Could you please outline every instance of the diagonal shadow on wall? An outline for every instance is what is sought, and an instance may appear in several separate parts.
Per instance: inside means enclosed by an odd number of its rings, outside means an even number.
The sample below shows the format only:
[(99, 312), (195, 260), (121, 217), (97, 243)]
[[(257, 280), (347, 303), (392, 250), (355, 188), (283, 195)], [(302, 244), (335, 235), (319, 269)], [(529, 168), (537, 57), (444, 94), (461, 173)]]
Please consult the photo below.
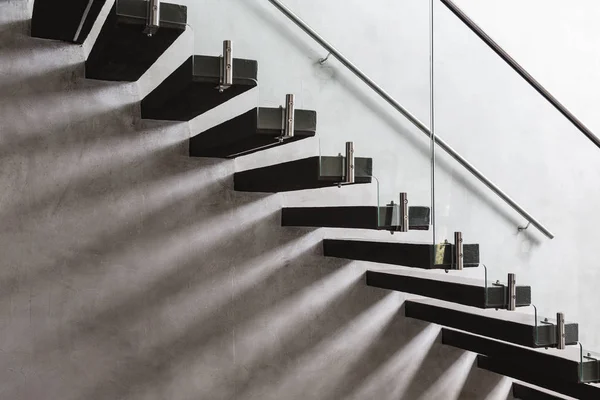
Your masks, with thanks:
[(472, 366), (468, 376), (462, 389), (459, 396), (460, 399), (469, 400), (474, 400), (487, 398), (487, 396), (494, 392), (496, 388), (501, 388), (499, 386), (506, 378), (500, 375), (488, 372), (478, 368), (476, 361)]
[[(233, 332), (239, 332), (252, 327), (254, 321), (269, 312), (265, 302), (275, 306), (297, 295), (315, 282), (315, 275), (311, 273), (301, 273), (300, 269), (306, 268), (302, 259), (315, 253), (315, 246), (309, 246), (307, 250), (300, 252), (295, 258), (274, 265), (274, 269), (241, 291), (233, 290), (227, 303), (215, 307), (208, 305), (211, 309), (208, 314), (203, 312), (203, 304), (198, 304), (199, 310), (190, 310), (189, 323), (172, 337), (160, 338), (155, 345), (150, 347), (132, 359), (126, 361), (121, 369), (109, 371), (108, 376), (99, 379), (93, 387), (86, 391), (84, 397), (92, 399), (128, 397), (159, 387), (173, 378), (172, 373), (181, 365), (212, 360), (217, 364), (222, 363), (223, 358), (233, 362), (232, 347), (226, 344), (231, 341)], [(234, 260), (222, 260), (235, 269), (234, 276), (245, 273)], [(216, 349), (222, 349), (223, 353), (219, 352), (218, 360), (211, 355)], [(210, 373), (198, 375), (196, 379), (207, 380)], [(224, 373), (232, 373), (236, 368), (227, 368)], [(316, 269), (309, 269), (321, 276), (323, 272)], [(215, 291), (228, 290), (220, 285)], [(253, 263), (248, 261), (246, 268), (251, 268)], [(234, 246), (240, 246), (239, 242), (235, 240)], [(194, 314), (204, 314), (198, 319)], [(211, 383), (204, 381), (205, 388)], [(257, 260), (264, 262), (260, 255)], [(225, 248), (220, 250), (228, 254)], [(243, 231), (241, 237), (247, 236)]]

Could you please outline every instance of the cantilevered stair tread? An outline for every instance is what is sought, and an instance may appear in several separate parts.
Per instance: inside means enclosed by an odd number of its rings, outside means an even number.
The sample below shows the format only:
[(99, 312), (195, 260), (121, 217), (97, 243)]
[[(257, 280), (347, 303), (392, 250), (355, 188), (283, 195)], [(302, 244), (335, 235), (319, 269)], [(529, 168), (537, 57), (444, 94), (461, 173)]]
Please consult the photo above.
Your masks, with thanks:
[(86, 78), (111, 81), (137, 81), (175, 41), (186, 30), (187, 16), (187, 6), (160, 2), (160, 29), (152, 36), (143, 33), (147, 23), (148, 3), (140, 0), (119, 0), (112, 8), (95, 43), (86, 63)]
[(189, 153), (191, 157), (202, 157), (231, 158), (286, 144), (311, 137), (316, 134), (317, 116), (315, 111), (296, 109), (294, 115), (294, 136), (282, 142), (277, 139), (281, 136), (284, 116), (280, 108), (261, 108), (253, 109), (241, 115), (227, 121), (191, 138), (189, 144)]
[(558, 400), (573, 399), (570, 397), (566, 397), (554, 395), (537, 389), (533, 387), (514, 382), (512, 385), (512, 393), (514, 398), (521, 400)]
[[(279, 164), (234, 173), (234, 189), (238, 191), (272, 193), (321, 188), (335, 186), (342, 181), (344, 174), (343, 158), (331, 156), (316, 156)], [(372, 158), (355, 158), (355, 184), (361, 184), (370, 183), (372, 179)]]
[(234, 58), (232, 63), (233, 67), (233, 86), (221, 92), (217, 88), (220, 82), (221, 68), (221, 57), (203, 56), (196, 55), (191, 57), (186, 61), (156, 88), (141, 101), (141, 114), (144, 119), (181, 121), (188, 121), (221, 104), (257, 86), (258, 66), (258, 61)]
[[(339, 228), (385, 230), (395, 231), (400, 226), (400, 222), (395, 220), (398, 213), (398, 205), (394, 206), (351, 206), (329, 207), (313, 207), (283, 208), (282, 213), (282, 226), (324, 227)], [(409, 207), (409, 230), (428, 230), (430, 225), (430, 209), (427, 207), (418, 207)]]
[(35, 0), (33, 10), (31, 29), (31, 36), (38, 38), (58, 40), (80, 44), (84, 42), (88, 36), (104, 5), (107, 0)]
[(482, 369), (515, 379), (571, 397), (581, 400), (595, 400), (600, 399), (600, 387), (595, 385), (580, 383), (572, 383), (557, 379), (552, 376), (540, 376), (540, 372), (531, 370), (525, 365), (518, 363), (509, 363), (502, 359), (495, 358), (479, 355), (477, 358), (477, 364), (478, 368)]
[[(415, 268), (428, 269), (451, 269), (453, 256), (454, 245), (450, 244), (434, 245), (413, 243), (383, 242), (356, 240), (350, 240), (324, 239), (324, 256), (398, 265)], [(465, 244), (463, 247), (464, 267), (477, 267), (479, 263), (479, 244)]]
[[(485, 281), (447, 275), (432, 274), (432, 272), (384, 270), (367, 270), (366, 275), (366, 282), (369, 286), (409, 293), (483, 309), (488, 308), (506, 309), (508, 304), (508, 288), (504, 286), (495, 286), (490, 282), (486, 288)], [(529, 306), (531, 302), (531, 286), (516, 286), (516, 298), (517, 306)]]
[(600, 361), (593, 359), (584, 358), (581, 363), (580, 350), (578, 346), (569, 347), (564, 350), (551, 349), (541, 350), (528, 348), (452, 329), (442, 328), (442, 343), (448, 345), (466, 350), (496, 359), (511, 363), (517, 363), (526, 367), (533, 372), (537, 372), (543, 377), (551, 377), (571, 383), (587, 383), (600, 381), (599, 371)]
[[(537, 341), (536, 337), (535, 316), (517, 312), (484, 310), (440, 301), (427, 299), (425, 300), (406, 300), (405, 305), (405, 316), (476, 334), (531, 348), (556, 347), (557, 343), (556, 326), (551, 324), (537, 323)], [(573, 345), (579, 341), (578, 324), (567, 322), (565, 326), (567, 345)], [(538, 320), (544, 320), (538, 316)]]

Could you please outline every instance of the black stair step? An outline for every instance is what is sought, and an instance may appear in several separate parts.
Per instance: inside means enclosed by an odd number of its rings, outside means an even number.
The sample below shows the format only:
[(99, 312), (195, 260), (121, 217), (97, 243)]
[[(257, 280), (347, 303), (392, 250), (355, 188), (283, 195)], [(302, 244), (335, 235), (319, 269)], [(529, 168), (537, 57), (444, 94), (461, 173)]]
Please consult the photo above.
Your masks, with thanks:
[(31, 36), (39, 38), (58, 40), (80, 44), (84, 42), (88, 36), (106, 0), (35, 0), (33, 11), (31, 26)]
[[(484, 281), (445, 275), (439, 275), (426, 272), (414, 271), (379, 271), (369, 270), (366, 274), (366, 282), (369, 286), (409, 293), (483, 309), (488, 308), (506, 309), (508, 300), (508, 286), (495, 286), (490, 282), (486, 288)], [(531, 286), (516, 286), (516, 298), (517, 306), (529, 306), (531, 302)]]
[[(316, 156), (236, 173), (234, 173), (234, 187), (236, 191), (273, 193), (336, 186), (344, 178), (343, 158), (332, 156)], [(355, 184), (372, 183), (372, 158), (355, 158)]]
[[(454, 245), (450, 244), (433, 245), (391, 242), (381, 242), (353, 240), (324, 239), (324, 256), (398, 265), (415, 268), (428, 269), (451, 269), (453, 256)], [(479, 244), (465, 244), (463, 248), (464, 260), (464, 267), (477, 267), (479, 263)]]
[(568, 397), (560, 397), (549, 394), (541, 391), (529, 386), (527, 386), (514, 382), (512, 386), (512, 393), (514, 398), (522, 400), (563, 400)]
[[(396, 216), (399, 214), (397, 205), (380, 207), (372, 206), (317, 207), (283, 208), (282, 213), (282, 226), (325, 227), (340, 228), (384, 230), (396, 231), (401, 226)], [(430, 209), (427, 207), (409, 207), (409, 230), (428, 230), (430, 225)]]
[(233, 85), (221, 93), (217, 88), (220, 82), (221, 68), (221, 57), (194, 55), (186, 61), (156, 88), (141, 101), (141, 112), (142, 118), (147, 119), (181, 121), (188, 121), (221, 104), (257, 86), (258, 68), (257, 61), (234, 58), (232, 63), (233, 67)]
[(126, 81), (133, 82), (139, 79), (186, 29), (187, 17), (187, 6), (165, 3), (160, 3), (160, 29), (151, 37), (144, 33), (147, 21), (148, 2), (140, 0), (119, 0), (112, 8), (95, 43), (86, 63), (86, 78), (111, 81)]
[(477, 364), (479, 368), (502, 375), (515, 379), (571, 397), (582, 400), (595, 400), (600, 399), (600, 387), (593, 385), (582, 383), (573, 383), (560, 380), (552, 376), (541, 376), (540, 372), (529, 369), (526, 365), (522, 365), (518, 363), (512, 363), (505, 360), (479, 355), (477, 359)]
[(600, 361), (584, 358), (582, 364), (579, 346), (560, 350), (553, 349), (542, 351), (523, 347), (451, 329), (442, 328), (442, 343), (448, 345), (497, 359), (501, 359), (506, 361), (523, 365), (533, 372), (537, 372), (543, 376), (548, 377), (552, 376), (557, 379), (573, 383), (588, 383), (600, 381), (599, 371)]
[[(534, 321), (534, 316), (516, 312), (480, 310), (475, 308), (433, 300), (407, 300), (405, 304), (405, 316), (476, 334), (531, 348), (557, 347), (556, 326), (548, 323), (537, 323), (537, 341), (536, 337), (536, 325)], [(565, 326), (567, 345), (576, 345), (579, 339), (578, 324), (567, 322)], [(544, 319), (537, 317), (540, 321)]]
[(315, 111), (303, 110), (295, 110), (294, 117), (294, 136), (281, 143), (277, 138), (282, 135), (283, 114), (280, 108), (261, 108), (253, 109), (241, 115), (212, 128), (191, 138), (189, 144), (189, 153), (191, 157), (202, 157), (231, 158), (286, 144), (314, 136), (316, 132), (317, 117)]

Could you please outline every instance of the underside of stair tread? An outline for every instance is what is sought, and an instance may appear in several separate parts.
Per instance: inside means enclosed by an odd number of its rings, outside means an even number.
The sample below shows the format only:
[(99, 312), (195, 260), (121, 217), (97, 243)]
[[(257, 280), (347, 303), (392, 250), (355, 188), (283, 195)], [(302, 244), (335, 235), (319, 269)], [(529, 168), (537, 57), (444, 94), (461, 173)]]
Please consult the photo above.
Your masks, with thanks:
[[(343, 158), (330, 156), (316, 156), (260, 168), (234, 173), (234, 187), (236, 191), (272, 193), (321, 188), (335, 186), (343, 180)], [(371, 183), (372, 169), (372, 158), (355, 158), (355, 184)]]
[(557, 379), (552, 376), (543, 375), (543, 371), (537, 371), (527, 367), (518, 363), (511, 363), (501, 359), (478, 355), (477, 360), (478, 368), (482, 369), (515, 379), (546, 389), (582, 400), (596, 400), (600, 398), (600, 387), (593, 385), (582, 383), (572, 383)]
[(221, 57), (203, 56), (196, 55), (188, 59), (156, 88), (142, 100), (141, 105), (142, 118), (147, 119), (181, 121), (188, 121), (237, 96), (257, 86), (258, 64), (256, 60), (233, 59), (233, 85), (221, 93), (217, 87), (220, 82)]
[(277, 138), (282, 135), (283, 114), (280, 108), (260, 108), (253, 109), (195, 136), (190, 139), (189, 148), (190, 157), (202, 157), (231, 158), (286, 144), (314, 136), (316, 134), (317, 116), (315, 111), (305, 110), (295, 110), (294, 137), (281, 142)]
[[(436, 300), (406, 300), (405, 305), (405, 316), (476, 334), (531, 348), (556, 347), (557, 343), (556, 326), (549, 323), (545, 324), (541, 322), (537, 324), (537, 340), (536, 336), (536, 326), (534, 316), (518, 312), (484, 310)], [(577, 323), (566, 322), (565, 327), (567, 345), (574, 345), (578, 343), (579, 337)], [(545, 319), (538, 316), (539, 321)]]
[(559, 396), (547, 393), (543, 391), (537, 389), (533, 387), (514, 382), (512, 386), (512, 394), (515, 399), (524, 400), (557, 400), (572, 399), (572, 397), (567, 397)]
[(448, 345), (466, 350), (496, 359), (501, 359), (513, 363), (517, 363), (527, 367), (533, 371), (538, 371), (545, 376), (552, 376), (563, 381), (572, 383), (591, 382), (598, 382), (600, 361), (587, 359), (581, 364), (579, 347), (570, 347), (564, 350), (551, 349), (545, 350), (532, 349), (471, 334), (446, 328), (442, 328), (442, 343)]
[[(399, 265), (407, 267), (426, 269), (451, 269), (452, 265), (454, 245), (450, 244), (440, 245), (409, 243), (365, 241), (361, 240), (350, 240), (324, 239), (324, 256), (389, 264)], [(465, 244), (463, 248), (464, 262), (464, 267), (479, 267), (479, 244)]]
[[(328, 227), (335, 228), (365, 229), (382, 230), (396, 230), (399, 226), (398, 222), (394, 223), (393, 219), (398, 210), (398, 206), (385, 206), (381, 207), (373, 206), (341, 206), (339, 207), (319, 207), (283, 208), (282, 213), (282, 226)], [(430, 225), (430, 209), (427, 207), (409, 207), (409, 230), (428, 230)]]
[(139, 0), (120, 0), (113, 7), (103, 26), (86, 63), (86, 78), (113, 81), (137, 81), (175, 41), (186, 30), (187, 16), (187, 6), (165, 3), (161, 3), (161, 18), (160, 27), (156, 33), (151, 37), (144, 33), (148, 9), (147, 3)]
[(31, 35), (38, 38), (58, 40), (82, 44), (86, 40), (106, 1), (102, 0), (83, 1), (79, 0), (35, 0), (34, 4), (31, 28)]
[[(508, 288), (504, 286), (495, 286), (490, 282), (486, 288), (484, 281), (451, 276), (447, 274), (443, 275), (433, 274), (429, 272), (411, 271), (391, 271), (383, 270), (379, 271), (369, 270), (366, 274), (366, 282), (369, 286), (409, 293), (469, 306), (480, 308), (495, 308), (506, 309), (508, 301)], [(517, 306), (527, 306), (531, 304), (531, 286), (516, 286), (516, 298)]]

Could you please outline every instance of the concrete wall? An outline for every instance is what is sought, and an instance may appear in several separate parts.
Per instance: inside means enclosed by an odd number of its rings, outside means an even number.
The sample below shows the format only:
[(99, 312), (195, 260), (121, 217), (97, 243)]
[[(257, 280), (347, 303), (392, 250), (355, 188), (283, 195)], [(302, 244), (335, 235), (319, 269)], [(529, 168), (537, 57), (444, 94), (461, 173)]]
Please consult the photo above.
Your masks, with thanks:
[[(137, 84), (118, 84), (83, 80), (83, 63), (99, 27), (82, 47), (27, 37), (33, 1), (0, 0), (0, 288), (0, 399), (506, 399), (511, 382), (473, 367), (474, 355), (440, 345), (438, 327), (402, 318), (403, 295), (364, 287), (363, 272), (370, 264), (322, 258), (320, 244), (323, 237), (352, 237), (418, 241), (431, 241), (431, 233), (410, 233), (402, 237), (377, 232), (293, 229), (278, 226), (281, 205), (376, 204), (376, 185), (275, 195), (242, 194), (232, 191), (233, 171), (309, 155), (340, 152), (346, 140), (355, 140), (359, 156), (372, 156), (385, 202), (408, 190), (412, 204), (427, 205), (430, 199), (428, 141), (333, 60), (322, 67), (317, 62), (325, 53), (265, 1), (231, 0), (187, 1), (192, 27)], [(460, 228), (469, 240), (481, 243), (483, 258), (494, 280), (516, 271), (520, 283), (533, 285), (535, 304), (548, 315), (560, 310), (581, 324), (583, 343), (600, 350), (600, 320), (594, 312), (600, 275), (595, 269), (594, 241), (598, 217), (600, 165), (598, 151), (438, 4), (436, 11), (436, 120), (437, 132), (551, 228), (558, 237), (551, 242), (533, 230), (517, 235), (520, 218), (443, 155), (438, 158), (438, 241)], [(596, 115), (599, 56), (593, 41), (599, 36), (593, 18), (600, 10), (594, 1), (570, 2), (464, 1), (458, 2), (595, 131), (600, 131), (600, 118)], [(288, 0), (288, 4), (424, 121), (429, 120), (427, 3), (410, 0), (366, 2)], [(140, 121), (138, 101), (193, 52), (219, 55), (222, 39), (234, 39), (235, 56), (258, 59), (260, 87), (188, 124)], [(187, 138), (255, 105), (276, 106), (290, 92), (296, 93), (301, 106), (319, 111), (319, 138), (230, 161), (187, 158)]]

